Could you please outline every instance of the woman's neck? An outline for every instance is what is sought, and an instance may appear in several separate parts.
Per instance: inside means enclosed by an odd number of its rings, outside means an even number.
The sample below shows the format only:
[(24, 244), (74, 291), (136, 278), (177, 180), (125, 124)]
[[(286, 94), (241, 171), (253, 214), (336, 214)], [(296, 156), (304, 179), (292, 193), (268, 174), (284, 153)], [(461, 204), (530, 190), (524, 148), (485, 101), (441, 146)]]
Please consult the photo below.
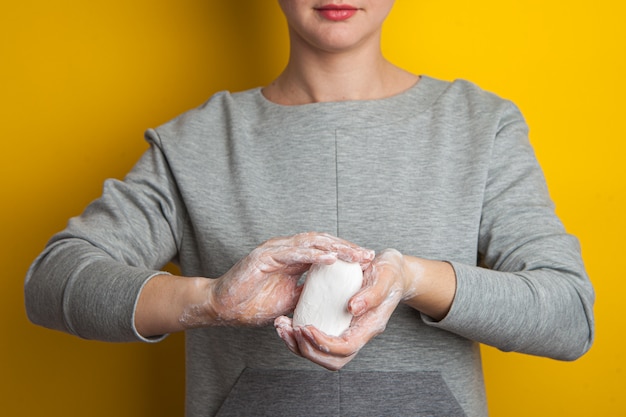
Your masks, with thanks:
[(278, 104), (293, 105), (321, 102), (376, 99), (388, 97), (401, 93), (411, 87), (418, 81), (419, 77), (401, 69), (387, 61), (379, 51), (365, 51), (361, 50), (341, 53), (326, 53), (292, 54), (288, 63), (283, 72), (270, 84), (262, 91), (267, 99)]

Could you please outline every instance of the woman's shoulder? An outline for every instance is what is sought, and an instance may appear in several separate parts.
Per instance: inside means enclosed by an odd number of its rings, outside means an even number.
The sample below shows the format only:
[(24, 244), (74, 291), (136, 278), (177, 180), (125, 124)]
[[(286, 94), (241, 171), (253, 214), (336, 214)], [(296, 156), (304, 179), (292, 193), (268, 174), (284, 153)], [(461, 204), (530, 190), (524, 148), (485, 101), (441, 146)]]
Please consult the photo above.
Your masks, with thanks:
[(522, 113), (516, 104), (510, 99), (504, 97), (493, 91), (486, 89), (474, 82), (464, 79), (444, 80), (428, 77), (423, 77), (423, 81), (425, 81), (431, 91), (431, 95), (436, 96), (432, 101), (430, 106), (433, 113), (441, 114), (453, 117), (458, 120), (462, 119), (470, 123), (495, 123), (501, 125), (514, 121), (525, 122)]
[(197, 137), (197, 134), (226, 129), (230, 128), (234, 124), (239, 123), (243, 120), (241, 116), (243, 115), (245, 120), (245, 108), (254, 108), (254, 103), (259, 93), (260, 88), (245, 90), (246, 91), (233, 92), (226, 90), (220, 91), (215, 93), (203, 103), (196, 107), (186, 111), (157, 127), (154, 130), (162, 136), (186, 136), (190, 134)]
[(508, 106), (512, 104), (510, 100), (500, 95), (496, 92), (486, 89), (477, 83), (461, 78), (450, 80), (445, 80), (427, 76), (422, 76), (422, 82), (428, 85), (429, 89), (438, 93), (438, 101), (444, 100), (446, 102), (452, 103), (456, 102), (479, 107), (495, 107)]

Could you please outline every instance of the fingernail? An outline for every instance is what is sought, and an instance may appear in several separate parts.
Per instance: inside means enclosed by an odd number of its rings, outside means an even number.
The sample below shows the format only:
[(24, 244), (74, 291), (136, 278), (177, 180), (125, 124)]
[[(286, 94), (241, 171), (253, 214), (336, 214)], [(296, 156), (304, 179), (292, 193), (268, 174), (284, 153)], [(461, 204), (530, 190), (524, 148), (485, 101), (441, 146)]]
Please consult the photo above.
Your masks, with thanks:
[(310, 342), (316, 345), (317, 345), (317, 341), (314, 336), (310, 329), (306, 326), (301, 328), (303, 337), (307, 339)]
[(327, 253), (329, 254), (324, 254), (319, 257), (318, 261), (321, 263), (334, 263), (338, 258), (337, 254), (333, 253)]
[(356, 316), (360, 316), (364, 311), (366, 306), (365, 302), (361, 299), (357, 299), (350, 303), (350, 309), (353, 315)]
[(312, 338), (313, 337), (312, 334), (309, 329), (305, 326), (301, 327), (299, 329), (302, 335), (308, 338)]

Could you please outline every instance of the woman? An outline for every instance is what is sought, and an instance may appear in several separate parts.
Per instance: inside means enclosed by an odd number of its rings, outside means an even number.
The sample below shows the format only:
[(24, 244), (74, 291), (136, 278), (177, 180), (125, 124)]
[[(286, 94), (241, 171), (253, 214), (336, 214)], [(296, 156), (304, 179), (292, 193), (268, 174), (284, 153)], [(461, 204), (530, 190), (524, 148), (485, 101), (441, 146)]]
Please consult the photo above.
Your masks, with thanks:
[[(237, 93), (220, 92), (203, 105), (146, 134), (151, 146), (124, 181), (107, 181), (103, 195), (53, 238), (31, 268), (26, 281), (27, 310), (33, 322), (92, 339), (159, 341), (169, 332), (187, 331), (187, 416), (274, 415), (406, 415), (479, 416), (487, 414), (478, 343), (487, 343), (498, 348), (572, 361), (588, 350), (593, 338), (593, 290), (585, 273), (576, 239), (566, 234), (552, 207), (541, 171), (528, 144), (526, 124), (515, 106), (464, 81), (449, 83), (409, 73), (386, 61), (380, 50), (381, 27), (394, 2), (390, 0), (352, 0), (344, 4), (327, 0), (279, 0), (289, 26), (290, 58), (284, 71), (268, 87)], [(290, 317), (300, 294), (299, 278), (313, 263), (334, 263), (337, 259), (361, 263), (366, 278), (362, 289), (348, 303), (354, 318), (350, 328), (338, 337), (328, 336), (312, 326), (293, 326)], [(158, 270), (172, 259), (180, 265), (181, 278)]]

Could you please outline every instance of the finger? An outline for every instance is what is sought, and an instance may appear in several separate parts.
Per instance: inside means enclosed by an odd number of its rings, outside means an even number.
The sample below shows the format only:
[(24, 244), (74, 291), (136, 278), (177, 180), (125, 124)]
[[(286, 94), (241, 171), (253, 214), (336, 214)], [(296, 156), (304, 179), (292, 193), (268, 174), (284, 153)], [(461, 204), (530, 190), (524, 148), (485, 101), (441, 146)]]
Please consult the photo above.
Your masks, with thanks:
[(307, 247), (318, 246), (322, 247), (325, 246), (325, 242), (329, 242), (334, 239), (337, 239), (333, 236), (325, 233), (311, 232), (304, 232), (306, 233), (301, 233), (291, 236), (275, 237), (265, 242), (260, 246), (277, 247), (282, 247), (286, 246), (291, 247)]
[[(327, 252), (313, 248), (304, 248), (282, 247), (280, 248), (275, 248), (271, 251), (263, 254), (263, 262), (259, 265), (259, 269), (264, 272), (269, 272), (281, 269), (295, 267), (296, 270), (307, 269), (312, 264), (318, 263), (323, 264), (333, 264), (337, 259), (337, 255), (333, 252)], [(306, 265), (305, 269), (302, 265)]]
[(284, 247), (276, 248), (271, 254), (275, 264), (291, 264), (295, 263), (310, 264), (318, 263), (323, 264), (333, 264), (337, 259), (347, 262), (357, 262), (362, 265), (362, 269), (366, 269), (374, 256), (374, 252), (370, 250), (361, 248), (355, 248), (338, 245), (332, 245), (328, 247), (320, 247), (316, 246), (308, 247)]
[(305, 247), (314, 247), (321, 250), (335, 252), (340, 259), (349, 262), (370, 262), (374, 257), (374, 251), (362, 247), (356, 244), (341, 238), (325, 233), (320, 233), (310, 232), (299, 234), (294, 236), (295, 245)]
[(361, 316), (353, 318), (350, 328), (345, 332), (344, 337), (360, 341), (362, 347), (372, 339), (385, 331), (389, 319), (394, 310), (393, 308), (386, 308), (392, 305), (385, 302), (379, 308), (372, 310)]
[(319, 365), (329, 370), (336, 371), (340, 369), (354, 357), (333, 356), (319, 349), (316, 345), (311, 343), (310, 339), (304, 335), (303, 328), (295, 328), (294, 333), (302, 356)]
[(352, 315), (356, 317), (362, 316), (368, 312), (377, 308), (383, 304), (388, 299), (390, 295), (388, 288), (384, 285), (364, 287), (352, 297), (349, 299), (347, 309)]
[(304, 247), (315, 247), (324, 250), (331, 250), (334, 245), (338, 245), (352, 248), (357, 250), (362, 248), (353, 243), (326, 233), (310, 232), (306, 232), (287, 237), (276, 237), (269, 240), (260, 245), (260, 247)]
[(349, 262), (359, 262), (364, 270), (369, 265), (374, 257), (375, 253), (369, 249), (365, 249), (346, 241), (328, 235), (310, 234), (297, 235), (291, 239), (281, 238), (275, 239), (255, 249), (251, 257), (255, 260), (254, 264), (256, 268), (262, 272), (272, 272), (289, 267), (295, 266), (299, 269), (312, 264), (332, 264), (339, 259)]
[(373, 266), (364, 271), (364, 283), (362, 287), (348, 302), (348, 311), (354, 316), (360, 316), (364, 314), (368, 311), (378, 307), (388, 298), (393, 287), (393, 282), (382, 276), (378, 276), (379, 269)]
[(291, 352), (301, 357), (301, 354), (294, 333), (291, 322), (291, 319), (285, 316), (279, 316), (274, 320), (274, 325), (279, 337), (281, 338)]
[(269, 247), (257, 248), (249, 256), (249, 262), (254, 268), (261, 272), (266, 273), (281, 271), (291, 274), (298, 273), (303, 273), (309, 268), (311, 264), (317, 263), (332, 264), (337, 260), (336, 254), (322, 251), (312, 248), (301, 248), (286, 246), (278, 246), (274, 247)]
[(363, 345), (358, 339), (358, 336), (352, 332), (347, 331), (340, 336), (331, 336), (321, 331), (314, 326), (309, 325), (300, 328), (302, 334), (309, 344), (319, 351), (330, 356), (341, 358), (345, 358), (353, 356), (358, 352)]
[(302, 264), (298, 263), (296, 264), (292, 264), (284, 265), (281, 270), (284, 274), (296, 277), (298, 277), (298, 278), (303, 274), (310, 269), (311, 265), (310, 263), (306, 263)]
[(322, 250), (329, 250), (335, 252), (340, 260), (347, 262), (356, 262), (361, 263), (364, 269), (374, 259), (375, 255), (374, 251), (360, 246), (351, 242), (338, 238), (331, 237), (331, 239), (322, 245), (315, 246)]

